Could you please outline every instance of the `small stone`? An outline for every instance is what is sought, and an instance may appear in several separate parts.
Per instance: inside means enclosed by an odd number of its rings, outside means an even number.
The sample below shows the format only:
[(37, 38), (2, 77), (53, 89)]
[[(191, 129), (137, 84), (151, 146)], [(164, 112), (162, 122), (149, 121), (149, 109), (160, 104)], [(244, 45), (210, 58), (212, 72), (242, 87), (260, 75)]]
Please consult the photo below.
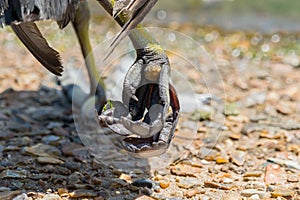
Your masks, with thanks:
[(79, 173), (79, 172), (75, 172), (69, 176), (68, 179), (68, 185), (72, 185), (73, 187), (73, 185), (81, 183), (82, 174)]
[(111, 181), (110, 189), (116, 189), (127, 186), (127, 182), (125, 180), (116, 178)]
[(253, 194), (255, 195), (250, 196), (249, 200), (260, 200), (260, 198), (258, 194)]
[(200, 186), (201, 183), (198, 181), (199, 180), (194, 178), (188, 177), (181, 177), (177, 183), (176, 183), (178, 187), (182, 188), (187, 189), (197, 186)]
[(280, 139), (280, 138), (282, 134), (278, 133), (280, 134), (275, 134), (275, 132), (271, 132), (270, 134), (270, 131), (266, 130), (262, 130), (260, 133), (260, 138), (275, 139)]
[(153, 180), (155, 181), (159, 181), (163, 179), (163, 176), (161, 175), (156, 175)]
[(253, 122), (257, 122), (265, 120), (269, 119), (267, 118), (269, 117), (265, 114), (256, 114), (258, 115), (253, 115), (250, 117), (250, 121)]
[(228, 116), (227, 119), (234, 122), (243, 123), (248, 123), (249, 121), (249, 117), (244, 115), (238, 115), (236, 116)]
[(197, 174), (201, 173), (201, 168), (197, 167), (190, 166), (190, 165), (183, 164), (179, 164), (175, 166), (172, 166), (171, 169), (171, 173), (179, 176), (191, 176), (196, 177)]
[(52, 135), (48, 135), (50, 136), (46, 136), (42, 138), (42, 141), (47, 144), (54, 144), (54, 143), (59, 141), (60, 139), (60, 137), (58, 136)]
[(10, 131), (11, 129), (11, 131), (20, 133), (29, 132), (32, 130), (32, 125), (28, 123), (24, 123), (10, 122), (7, 126)]
[(0, 187), (0, 192), (6, 191), (10, 191), (11, 189), (7, 187)]
[(177, 200), (179, 200), (183, 199), (184, 193), (183, 195), (183, 191), (179, 190), (176, 190), (170, 193), (172, 194), (169, 195), (176, 197), (171, 199)]
[(0, 192), (0, 199), (3, 200), (10, 200), (12, 199), (16, 196), (22, 193), (20, 192), (22, 191), (3, 191), (5, 192)]
[(90, 198), (98, 196), (96, 195), (98, 194), (90, 190), (83, 189), (79, 189), (74, 191), (70, 193), (69, 192), (69, 196), (72, 198)]
[(202, 146), (199, 153), (199, 157), (202, 159), (205, 159), (207, 161), (215, 161), (215, 158), (219, 156), (220, 156), (220, 152), (217, 151), (217, 150), (209, 148), (203, 147)]
[(280, 114), (287, 115), (291, 114), (294, 112), (288, 107), (289, 106), (284, 103), (279, 102), (276, 106), (277, 113), (278, 111)]
[(24, 193), (20, 195), (19, 195), (12, 199), (15, 200), (32, 200), (27, 196), (28, 195)]
[(165, 189), (169, 187), (170, 186), (170, 182), (166, 180), (163, 180), (159, 182), (160, 187), (163, 189)]
[(247, 107), (251, 107), (256, 105), (260, 105), (264, 104), (265, 101), (267, 96), (266, 92), (253, 92), (252, 94), (251, 92), (245, 101), (245, 106)]
[(279, 165), (275, 164), (269, 164), (268, 166), (267, 164), (265, 175), (265, 183), (268, 184), (284, 184), (285, 180), (285, 172)]
[(57, 148), (53, 146), (48, 145), (41, 143), (40, 143), (36, 145), (31, 147), (25, 147), (23, 151), (24, 151), (24, 153), (30, 154), (36, 156), (49, 157), (53, 157), (59, 156), (61, 155), (61, 151)]
[(225, 164), (229, 162), (228, 159), (227, 159), (223, 157), (217, 157), (216, 159), (216, 163), (219, 164)]
[(131, 183), (132, 181), (131, 176), (126, 174), (122, 173), (119, 178), (119, 179), (123, 179), (124, 180), (128, 183)]
[(242, 134), (247, 135), (254, 132), (263, 130), (265, 128), (261, 125), (256, 123), (248, 123), (250, 124), (245, 124), (242, 130), (241, 129), (241, 133), (244, 133)]
[(148, 196), (143, 195), (143, 196), (138, 197), (134, 200), (156, 200)]
[(288, 175), (287, 180), (287, 181), (291, 183), (295, 183), (299, 181), (299, 178), (295, 175)]
[(239, 110), (236, 104), (234, 103), (229, 103), (225, 105), (225, 108), (223, 113), (225, 114), (223, 115), (230, 116), (235, 116), (239, 115)]
[(229, 138), (231, 138), (233, 140), (239, 140), (241, 138), (241, 134), (239, 133), (230, 133)]
[(246, 197), (250, 197), (254, 195), (258, 195), (261, 199), (266, 198), (270, 195), (266, 192), (254, 189), (245, 189), (247, 190), (242, 190), (241, 193), (242, 196)]
[(246, 172), (244, 175), (244, 177), (261, 177), (262, 173), (261, 171), (249, 171), (251, 172)]
[(195, 121), (200, 121), (211, 120), (212, 116), (212, 111), (208, 109), (205, 110), (205, 109), (200, 110), (199, 108), (198, 110), (194, 111), (189, 118), (190, 120)]
[(243, 90), (247, 90), (248, 89), (248, 85), (246, 81), (245, 80), (241, 78), (237, 78), (236, 80), (235, 78), (234, 85), (236, 86)]
[(144, 179), (140, 179), (142, 180), (137, 180), (132, 183), (133, 186), (140, 187), (146, 187), (151, 189), (153, 186), (154, 185), (152, 181), (150, 180)]
[(81, 153), (86, 154), (88, 154), (86, 149), (85, 148), (85, 147), (80, 144), (74, 143), (69, 143), (71, 144), (67, 144), (63, 146), (62, 151), (64, 155), (69, 156), (76, 156), (76, 155)]
[(68, 196), (69, 191), (67, 190), (69, 189), (63, 188), (59, 188), (58, 190), (58, 194), (61, 196)]
[(294, 191), (287, 188), (276, 188), (272, 193), (271, 191), (271, 196), (275, 198), (280, 197), (291, 197), (293, 196), (295, 192)]
[(200, 194), (204, 192), (196, 189), (189, 189), (191, 190), (187, 190), (184, 194), (185, 197), (190, 198), (191, 198), (197, 195), (198, 194)]
[(244, 151), (234, 150), (234, 151), (230, 153), (230, 158), (231, 162), (237, 165), (238, 166), (240, 166), (244, 165), (245, 161), (245, 157), (246, 153)]
[(299, 130), (300, 128), (300, 122), (296, 121), (292, 119), (288, 119), (288, 120), (284, 122), (279, 126), (282, 128), (286, 130)]
[(64, 162), (58, 159), (49, 157), (38, 157), (37, 160), (39, 163), (44, 164), (63, 164)]
[(1, 171), (0, 178), (16, 178), (20, 179), (27, 178), (27, 171), (25, 170), (6, 170), (2, 172)]
[(265, 188), (265, 184), (264, 182), (260, 182), (259, 178), (257, 181), (252, 181), (248, 182), (245, 186), (245, 189), (256, 189), (263, 190)]
[(59, 195), (55, 194), (46, 194), (43, 198), (42, 200), (62, 200), (62, 199)]
[(214, 182), (208, 181), (204, 181), (204, 185), (205, 187), (214, 188), (225, 190), (229, 190), (233, 188), (233, 186), (231, 185), (226, 184), (222, 184)]
[(214, 200), (212, 198), (206, 195), (202, 195), (201, 198), (201, 200)]
[(60, 122), (51, 122), (47, 125), (47, 129), (52, 129), (62, 127), (64, 124)]

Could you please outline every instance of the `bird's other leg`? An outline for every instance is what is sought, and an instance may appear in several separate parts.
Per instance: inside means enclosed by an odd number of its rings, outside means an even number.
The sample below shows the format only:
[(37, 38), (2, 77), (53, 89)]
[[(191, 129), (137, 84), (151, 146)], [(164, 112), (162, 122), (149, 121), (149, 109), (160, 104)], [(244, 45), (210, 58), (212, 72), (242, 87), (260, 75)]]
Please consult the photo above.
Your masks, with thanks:
[(74, 28), (78, 38), (84, 58), (85, 58), (85, 65), (86, 65), (90, 81), (90, 94), (92, 97), (95, 93), (96, 95), (96, 106), (100, 106), (97, 109), (101, 110), (105, 102), (106, 102), (105, 87), (103, 79), (100, 76), (95, 63), (94, 56), (92, 50), (91, 44), (89, 38), (89, 31), (88, 33), (89, 28), (90, 12), (89, 10), (87, 1), (81, 1), (78, 8), (76, 13), (75, 18), (72, 22)]

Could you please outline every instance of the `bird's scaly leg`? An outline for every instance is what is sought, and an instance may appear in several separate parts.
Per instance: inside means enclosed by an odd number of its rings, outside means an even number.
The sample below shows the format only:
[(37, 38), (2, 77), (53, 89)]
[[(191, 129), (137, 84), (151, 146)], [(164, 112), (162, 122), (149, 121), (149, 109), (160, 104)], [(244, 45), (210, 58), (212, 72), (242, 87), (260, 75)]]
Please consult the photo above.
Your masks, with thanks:
[(80, 2), (74, 19), (72, 22), (74, 28), (78, 38), (84, 58), (85, 58), (85, 65), (86, 65), (90, 81), (90, 94), (92, 97), (95, 93), (97, 99), (96, 100), (96, 105), (101, 109), (106, 101), (105, 88), (104, 82), (102, 78), (100, 76), (96, 66), (92, 49), (89, 38), (89, 31), (88, 33), (89, 28), (90, 12), (88, 7), (88, 3), (85, 1), (81, 1), (83, 2)]

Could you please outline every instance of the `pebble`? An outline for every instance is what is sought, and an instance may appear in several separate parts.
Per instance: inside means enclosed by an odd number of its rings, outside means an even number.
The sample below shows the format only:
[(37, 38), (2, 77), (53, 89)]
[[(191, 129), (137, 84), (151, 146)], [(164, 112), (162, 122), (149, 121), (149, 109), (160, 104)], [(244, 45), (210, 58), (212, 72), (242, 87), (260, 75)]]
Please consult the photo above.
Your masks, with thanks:
[(235, 116), (239, 115), (240, 112), (236, 104), (234, 103), (228, 103), (225, 105), (224, 112), (223, 110), (224, 115), (229, 116)]
[(242, 135), (239, 133), (233, 133), (231, 132), (229, 136), (230, 139), (235, 140), (239, 140), (240, 139)]
[(59, 188), (58, 190), (58, 194), (61, 196), (68, 196), (69, 194), (67, 193), (69, 193), (68, 189), (64, 188)]
[(127, 183), (131, 183), (132, 181), (131, 176), (123, 173), (119, 176), (119, 179), (125, 180)]
[(163, 180), (159, 182), (160, 187), (163, 189), (165, 189), (169, 187), (170, 186), (170, 182), (167, 180)]
[(241, 195), (245, 197), (250, 197), (254, 195), (258, 195), (261, 199), (266, 198), (269, 196), (269, 193), (262, 191), (254, 189), (246, 189), (241, 191)]
[(62, 199), (59, 195), (55, 194), (46, 194), (43, 198), (42, 200), (62, 200)]
[(223, 157), (217, 157), (216, 159), (216, 163), (219, 164), (225, 164), (229, 162), (229, 160), (227, 158)]
[(258, 115), (254, 115), (250, 116), (250, 121), (253, 122), (257, 122), (265, 120), (269, 119), (268, 118), (268, 116), (264, 114), (256, 114)]
[(87, 151), (85, 147), (80, 144), (74, 143), (70, 143), (65, 145), (62, 147), (62, 153), (67, 156), (76, 156), (78, 154), (87, 154)]
[(27, 178), (27, 173), (29, 173), (25, 170), (5, 170), (1, 172), (0, 177), (1, 178), (16, 178), (20, 179)]
[(7, 126), (10, 131), (11, 129), (11, 131), (20, 133), (29, 132), (33, 129), (32, 128), (31, 124), (27, 123), (21, 123), (13, 122), (9, 122)]
[(195, 111), (194, 111), (189, 118), (190, 120), (195, 121), (200, 121), (211, 120), (212, 118), (212, 110), (208, 109), (204, 110), (206, 109), (199, 109)]
[(143, 195), (143, 196), (138, 197), (134, 200), (156, 200), (151, 197)]
[(7, 187), (0, 187), (0, 192), (6, 191), (10, 191), (11, 189)]
[(231, 190), (229, 189), (233, 188), (233, 186), (228, 184), (222, 184), (214, 182), (208, 181), (204, 181), (204, 185), (205, 187), (214, 188), (225, 190)]
[(246, 158), (245, 157), (246, 153), (243, 151), (235, 150), (230, 153), (230, 158), (231, 162), (237, 165), (238, 166), (243, 166), (245, 162)]
[(50, 136), (46, 136), (42, 138), (42, 141), (47, 144), (53, 144), (57, 143), (60, 139), (60, 137), (58, 136), (52, 135), (48, 135)]
[(72, 198), (92, 198), (98, 196), (96, 195), (98, 194), (93, 191), (84, 189), (79, 189), (74, 191), (70, 193), (69, 192), (69, 196)]
[(152, 181), (147, 179), (139, 179), (141, 180), (137, 180), (133, 182), (132, 181), (132, 185), (138, 187), (146, 187), (151, 189), (153, 186), (154, 185)]
[(293, 196), (295, 192), (294, 191), (287, 188), (276, 188), (272, 193), (271, 191), (271, 196), (275, 198), (280, 197), (291, 197)]
[(253, 92), (249, 94), (245, 101), (245, 106), (247, 107), (251, 107), (256, 105), (260, 105), (264, 104), (265, 100), (266, 100), (267, 94), (266, 92)]
[(68, 179), (68, 185), (72, 185), (73, 187), (73, 185), (81, 183), (81, 178), (84, 176), (78, 172), (75, 172), (69, 176)]
[(37, 160), (39, 163), (44, 164), (62, 164), (65, 163), (61, 160), (55, 158), (49, 157), (38, 157)]
[(257, 194), (253, 194), (255, 195), (250, 196), (249, 200), (260, 200), (260, 196)]
[(250, 171), (246, 172), (243, 176), (244, 177), (261, 177), (262, 173), (262, 171)]
[(276, 104), (276, 109), (278, 113), (279, 111), (279, 113), (284, 115), (288, 115), (293, 113), (293, 110), (286, 105), (286, 103), (280, 102)]
[(0, 199), (3, 200), (10, 200), (12, 199), (16, 196), (22, 193), (20, 192), (22, 191), (3, 191), (5, 192), (0, 192)]
[(41, 143), (38, 144), (30, 147), (26, 147), (23, 149), (24, 153), (30, 154), (35, 156), (50, 157), (54, 157), (59, 156), (61, 155), (61, 151), (57, 148), (53, 146), (48, 145)]
[(265, 177), (264, 179), (266, 184), (283, 184), (285, 181), (285, 172), (279, 165), (275, 164), (268, 164), (266, 168)]
[(198, 179), (189, 177), (181, 177), (177, 183), (176, 183), (178, 187), (182, 188), (187, 189), (197, 186), (200, 186), (201, 182)]
[(300, 122), (296, 121), (292, 119), (288, 119), (288, 120), (284, 122), (279, 126), (282, 128), (286, 130), (299, 130), (300, 128)]
[(295, 183), (299, 181), (299, 180), (298, 176), (294, 175), (288, 175), (287, 180), (288, 182)]
[(190, 189), (188, 190), (184, 193), (184, 195), (185, 197), (190, 198), (191, 198), (197, 195), (198, 194), (205, 193), (204, 189), (203, 191), (201, 191), (197, 189)]
[(19, 195), (12, 199), (15, 200), (32, 200), (27, 196), (28, 195), (24, 193), (20, 195)]
[[(116, 178), (112, 180), (111, 179), (111, 183), (109, 188), (111, 189), (115, 189), (127, 186), (127, 182), (125, 180)], [(135, 184), (134, 186), (136, 186)]]
[(47, 129), (52, 129), (61, 127), (65, 124), (64, 123), (58, 122), (51, 122), (47, 125)]
[(219, 156), (220, 154), (221, 153), (216, 150), (211, 148), (202, 147), (199, 152), (199, 155), (198, 155), (201, 159), (205, 159), (207, 161), (215, 161), (215, 158)]
[(197, 174), (201, 173), (201, 168), (197, 167), (194, 167), (190, 165), (182, 164), (177, 164), (179, 165), (172, 166), (171, 169), (170, 168), (172, 174), (180, 176), (189, 176), (196, 177)]

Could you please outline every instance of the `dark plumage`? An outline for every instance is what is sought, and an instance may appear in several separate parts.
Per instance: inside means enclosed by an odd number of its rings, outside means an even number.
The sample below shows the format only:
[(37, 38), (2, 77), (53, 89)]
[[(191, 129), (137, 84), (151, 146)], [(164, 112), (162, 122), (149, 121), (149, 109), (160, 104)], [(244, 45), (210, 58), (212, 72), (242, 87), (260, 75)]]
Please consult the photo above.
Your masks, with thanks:
[(56, 21), (60, 28), (64, 28), (70, 21), (74, 20), (79, 2), (79, 0), (0, 0), (0, 21), (1, 25), (10, 25), (16, 34), (23, 43), (27, 48), (40, 63), (51, 72), (56, 75), (60, 75), (63, 71), (62, 63), (58, 52), (49, 46), (46, 40), (43, 36), (34, 22), (34, 21), (51, 19)]
[(26, 22), (40, 20), (44, 20), (51, 19), (57, 21), (60, 27), (61, 28), (65, 27), (68, 23), (74, 19), (78, 5), (80, 1), (78, 0), (0, 0), (0, 20), (5, 22), (6, 25), (10, 25), (13, 21), (22, 22)]

